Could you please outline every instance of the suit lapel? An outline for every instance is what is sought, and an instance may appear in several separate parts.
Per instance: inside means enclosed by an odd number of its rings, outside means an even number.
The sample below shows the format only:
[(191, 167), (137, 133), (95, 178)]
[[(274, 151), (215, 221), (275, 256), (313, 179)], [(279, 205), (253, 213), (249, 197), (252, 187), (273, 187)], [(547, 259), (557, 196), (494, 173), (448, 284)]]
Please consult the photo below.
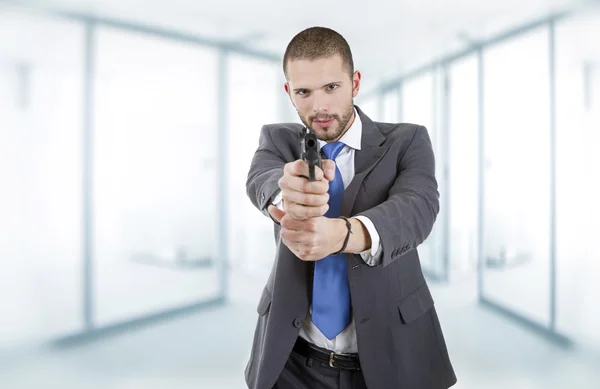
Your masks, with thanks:
[(388, 150), (388, 146), (382, 145), (386, 139), (374, 123), (362, 112), (358, 106), (355, 106), (362, 123), (362, 127), (361, 150), (355, 150), (355, 175), (349, 186), (345, 189), (342, 202), (341, 215), (343, 216), (350, 217), (356, 198), (359, 189), (364, 179), (378, 163)]

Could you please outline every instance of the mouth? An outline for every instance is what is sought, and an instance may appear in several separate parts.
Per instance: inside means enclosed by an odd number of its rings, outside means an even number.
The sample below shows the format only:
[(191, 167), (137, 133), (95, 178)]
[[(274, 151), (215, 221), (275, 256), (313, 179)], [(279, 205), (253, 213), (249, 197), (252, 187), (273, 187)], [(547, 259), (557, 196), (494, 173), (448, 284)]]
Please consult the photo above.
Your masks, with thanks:
[(313, 120), (313, 123), (319, 125), (320, 127), (324, 127), (328, 126), (332, 124), (334, 120), (333, 118), (329, 118), (331, 119), (321, 120)]

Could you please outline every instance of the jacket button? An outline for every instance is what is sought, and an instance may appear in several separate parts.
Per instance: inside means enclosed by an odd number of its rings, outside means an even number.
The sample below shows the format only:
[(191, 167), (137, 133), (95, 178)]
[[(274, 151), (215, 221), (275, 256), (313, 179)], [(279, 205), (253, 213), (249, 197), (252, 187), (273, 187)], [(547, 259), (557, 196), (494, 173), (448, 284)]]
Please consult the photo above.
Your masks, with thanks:
[(301, 328), (303, 323), (303, 321), (301, 319), (297, 318), (295, 319), (294, 319), (293, 323), (294, 327), (299, 328)]
[(265, 201), (263, 200), (265, 200), (265, 195), (263, 192), (261, 195), (261, 200)]

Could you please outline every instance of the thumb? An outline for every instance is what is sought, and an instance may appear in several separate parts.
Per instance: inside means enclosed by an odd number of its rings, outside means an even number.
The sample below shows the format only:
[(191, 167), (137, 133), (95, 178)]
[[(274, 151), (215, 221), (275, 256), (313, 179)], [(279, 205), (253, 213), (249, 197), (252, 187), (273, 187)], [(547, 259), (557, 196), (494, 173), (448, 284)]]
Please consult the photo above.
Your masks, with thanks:
[(283, 216), (285, 216), (286, 213), (275, 206), (274, 205), (270, 205), (268, 208), (268, 211), (272, 218), (278, 223), (280, 223)]
[(326, 159), (322, 160), (322, 169), (324, 173), (325, 179), (329, 180), (327, 181), (332, 181), (335, 177), (335, 173), (336, 165), (334, 160), (333, 160)]

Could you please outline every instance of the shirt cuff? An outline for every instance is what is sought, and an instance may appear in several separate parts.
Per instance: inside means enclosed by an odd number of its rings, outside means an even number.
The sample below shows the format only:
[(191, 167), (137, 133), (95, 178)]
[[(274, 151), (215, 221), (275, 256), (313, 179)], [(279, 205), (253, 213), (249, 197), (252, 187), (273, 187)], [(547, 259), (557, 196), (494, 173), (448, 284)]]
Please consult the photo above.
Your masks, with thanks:
[(374, 225), (370, 219), (365, 216), (360, 215), (355, 217), (358, 220), (364, 225), (368, 232), (370, 236), (371, 240), (371, 249), (361, 252), (360, 254), (363, 260), (367, 265), (372, 266), (378, 266), (381, 262), (382, 254), (382, 250), (380, 238), (378, 233)]
[(279, 191), (273, 201), (272, 204), (276, 206), (278, 209), (283, 210), (282, 192), (280, 191)]
[[(281, 191), (279, 191), (274, 199), (271, 204), (276, 206), (278, 209), (283, 210), (282, 194)], [(263, 210), (263, 214), (264, 214), (269, 217), (271, 217), (268, 211), (268, 206)]]

